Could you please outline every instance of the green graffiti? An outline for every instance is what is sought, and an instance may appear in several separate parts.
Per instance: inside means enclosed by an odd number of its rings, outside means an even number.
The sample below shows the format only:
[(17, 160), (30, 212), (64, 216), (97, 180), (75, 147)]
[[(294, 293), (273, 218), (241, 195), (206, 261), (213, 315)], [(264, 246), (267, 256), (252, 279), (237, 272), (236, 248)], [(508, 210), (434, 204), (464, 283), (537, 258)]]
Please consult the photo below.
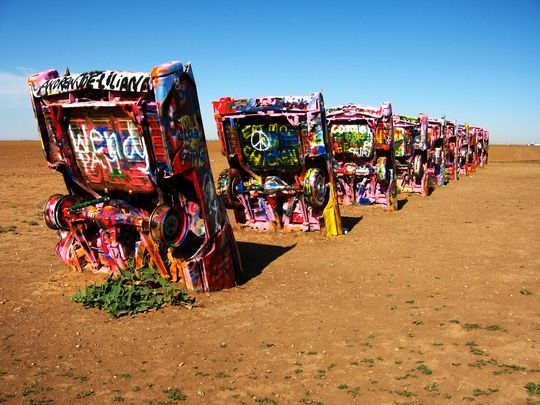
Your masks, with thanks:
[(370, 156), (373, 146), (373, 133), (370, 127), (365, 124), (340, 124), (338, 125), (333, 125), (331, 129), (331, 136), (333, 137), (334, 145), (334, 149), (336, 153), (350, 153), (361, 156)]

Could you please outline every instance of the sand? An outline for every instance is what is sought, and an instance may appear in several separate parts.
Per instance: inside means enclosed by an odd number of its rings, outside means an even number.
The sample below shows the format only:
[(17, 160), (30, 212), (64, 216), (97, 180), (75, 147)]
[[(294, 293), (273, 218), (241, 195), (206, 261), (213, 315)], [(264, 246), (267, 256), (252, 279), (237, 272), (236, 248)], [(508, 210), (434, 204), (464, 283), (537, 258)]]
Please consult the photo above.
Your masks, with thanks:
[[(102, 280), (102, 276), (67, 271), (53, 251), (57, 235), (43, 225), (41, 207), (50, 194), (66, 191), (60, 176), (48, 171), (38, 142), (0, 142), (0, 225), (4, 231), (0, 236), (0, 398), (17, 402), (38, 401), (111, 403), (122, 400), (135, 403), (174, 401), (180, 389), (190, 403), (351, 403), (460, 402), (466, 399), (494, 403), (524, 403), (529, 396), (524, 386), (529, 382), (540, 383), (539, 253), (540, 241), (540, 148), (519, 146), (492, 146), (488, 167), (443, 189), (436, 189), (431, 196), (400, 195), (401, 211), (389, 213), (378, 207), (349, 207), (342, 212), (349, 234), (328, 240), (318, 234), (262, 234), (247, 230), (235, 232), (249, 281), (235, 289), (196, 296), (203, 306), (189, 310), (173, 307), (131, 318), (112, 319), (96, 309), (86, 310), (68, 298), (85, 283)], [(210, 142), (211, 161), (216, 174), (227, 165), (215, 142)]]

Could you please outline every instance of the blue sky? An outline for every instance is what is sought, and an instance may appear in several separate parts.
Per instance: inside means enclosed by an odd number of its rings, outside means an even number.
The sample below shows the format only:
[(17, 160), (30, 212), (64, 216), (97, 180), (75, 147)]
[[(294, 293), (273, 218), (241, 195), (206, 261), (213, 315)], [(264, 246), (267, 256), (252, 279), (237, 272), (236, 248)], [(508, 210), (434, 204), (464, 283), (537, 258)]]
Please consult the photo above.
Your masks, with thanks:
[(423, 112), (485, 127), (490, 130), (492, 143), (540, 143), (540, 129), (536, 123), (540, 108), (540, 0), (510, 2), (494, 1), (352, 1), (348, 2), (308, 1), (195, 1), (157, 2), (129, 1), (41, 2), (0, 0), (0, 119), (0, 139), (37, 139), (37, 131), (26, 86), (25, 75), (52, 68), (62, 72), (67, 65), (72, 73), (108, 69), (148, 71), (155, 65), (172, 60), (191, 61), (196, 78), (207, 139), (217, 138), (210, 101), (223, 96), (301, 95), (322, 89), (327, 106), (351, 102), (374, 105), (386, 100), (392, 101), (393, 111), (412, 115)]

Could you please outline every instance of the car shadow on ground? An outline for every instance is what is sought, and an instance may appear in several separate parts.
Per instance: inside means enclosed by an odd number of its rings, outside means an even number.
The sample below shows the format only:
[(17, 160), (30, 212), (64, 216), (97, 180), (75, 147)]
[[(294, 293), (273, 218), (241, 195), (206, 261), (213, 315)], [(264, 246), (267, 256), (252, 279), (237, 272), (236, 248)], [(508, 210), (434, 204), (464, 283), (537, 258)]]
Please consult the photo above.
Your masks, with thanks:
[(347, 231), (347, 233), (351, 232), (355, 225), (359, 223), (363, 218), (363, 216), (355, 217), (345, 216), (341, 216), (341, 221), (343, 229)]
[(290, 246), (281, 246), (264, 244), (249, 242), (237, 241), (237, 243), (243, 266), (243, 273), (239, 279), (237, 284), (242, 285), (261, 274), (264, 269), (271, 263), (287, 252), (295, 247), (296, 243)]
[(398, 210), (401, 210), (408, 202), (408, 198), (406, 198), (398, 200)]

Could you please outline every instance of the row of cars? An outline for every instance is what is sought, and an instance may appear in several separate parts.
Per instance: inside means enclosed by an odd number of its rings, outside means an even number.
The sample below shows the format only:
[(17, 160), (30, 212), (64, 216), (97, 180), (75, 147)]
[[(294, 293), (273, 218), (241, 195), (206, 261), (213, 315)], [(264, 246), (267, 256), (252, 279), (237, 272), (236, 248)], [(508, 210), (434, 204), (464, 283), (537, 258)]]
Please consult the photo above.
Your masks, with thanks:
[(237, 223), (247, 225), (260, 230), (281, 229), (309, 231), (321, 229), (324, 222), (327, 236), (339, 234), (339, 225), (325, 218), (324, 211), (337, 206), (334, 199), (341, 205), (381, 204), (389, 210), (398, 210), (397, 193), (402, 192), (428, 194), (431, 187), (442, 186), (487, 164), (489, 133), (482, 128), (459, 125), (454, 121), (420, 114), (414, 117), (393, 113), (391, 103), (384, 103), (377, 107), (350, 104), (325, 108), (321, 92), (304, 97), (265, 97), (246, 99), (223, 98), (213, 103), (217, 127), (223, 154), (228, 158), (229, 168), (221, 173), (218, 182), (218, 192), (228, 208), (234, 209)]
[(49, 167), (63, 176), (67, 192), (52, 195), (44, 206), (44, 218), (47, 226), (57, 231), (59, 239), (55, 252), (71, 269), (110, 273), (151, 266), (164, 277), (195, 291), (209, 291), (232, 287), (242, 272), (242, 265), (225, 206), (233, 209), (237, 224), (261, 230), (322, 231), (328, 236), (342, 234), (339, 204), (382, 204), (390, 210), (397, 209), (397, 193), (401, 191), (427, 193), (430, 187), (442, 184), (487, 163), (488, 132), (420, 114), (418, 118), (393, 114), (389, 102), (376, 108), (354, 105), (326, 108), (320, 92), (303, 97), (266, 97), (246, 99), (223, 98), (212, 103), (222, 150), (230, 166), (219, 175), (216, 186), (212, 175), (195, 82), (191, 67), (177, 61), (157, 66), (148, 74), (119, 71), (94, 71), (75, 75), (49, 70), (29, 77), (28, 82), (43, 149)]

